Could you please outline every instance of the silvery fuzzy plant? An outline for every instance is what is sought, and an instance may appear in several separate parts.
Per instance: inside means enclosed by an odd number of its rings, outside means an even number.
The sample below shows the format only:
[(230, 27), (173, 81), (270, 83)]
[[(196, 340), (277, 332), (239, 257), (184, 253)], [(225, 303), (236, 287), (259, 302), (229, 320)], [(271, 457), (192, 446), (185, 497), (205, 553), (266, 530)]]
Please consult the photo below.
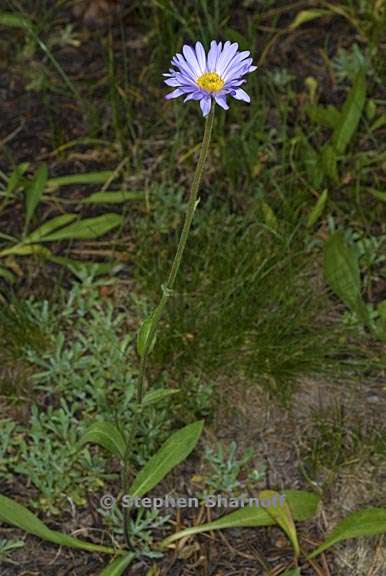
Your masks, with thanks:
[[(135, 449), (135, 439), (140, 418), (147, 406), (153, 405), (175, 391), (147, 391), (145, 377), (148, 358), (155, 344), (158, 325), (167, 302), (172, 293), (198, 203), (198, 192), (210, 144), (216, 103), (224, 109), (228, 110), (227, 96), (250, 103), (249, 95), (240, 87), (246, 82), (244, 76), (256, 69), (248, 51), (239, 51), (237, 43), (212, 41), (207, 55), (200, 41), (193, 47), (185, 45), (181, 54), (176, 54), (172, 60), (172, 67), (165, 75), (165, 83), (175, 89), (165, 97), (169, 99), (185, 96), (184, 101), (198, 100), (205, 120), (205, 129), (197, 166), (193, 177), (184, 224), (170, 272), (165, 284), (161, 285), (161, 296), (159, 304), (138, 330), (137, 350), (140, 361), (138, 381), (136, 387), (136, 402), (130, 430), (126, 433), (110, 422), (98, 422), (90, 427), (80, 442), (80, 446), (94, 442), (107, 450), (121, 462), (121, 497), (141, 498), (161, 482), (170, 471), (188, 457), (198, 443), (203, 427), (203, 421), (194, 422), (175, 432), (150, 459), (131, 482), (130, 459)], [(177, 532), (164, 540), (158, 546), (160, 550), (165, 550), (180, 539), (202, 532), (235, 527), (254, 527), (278, 524), (286, 533), (294, 549), (295, 565), (300, 552), (294, 521), (302, 521), (310, 518), (315, 514), (319, 499), (317, 495), (301, 491), (286, 490), (281, 493), (285, 498), (284, 506), (277, 508), (243, 507), (212, 522)], [(120, 576), (141, 553), (131, 549), (128, 528), (128, 507), (123, 512), (125, 542), (120, 548), (85, 541), (49, 528), (25, 507), (1, 494), (0, 499), (0, 520), (47, 541), (60, 545), (108, 555), (112, 558), (100, 576)], [(386, 524), (386, 511), (374, 509), (369, 511), (364, 511), (362, 531), (358, 529), (358, 521), (354, 522), (356, 532), (352, 530), (353, 523), (347, 518), (342, 528), (337, 527), (327, 540), (309, 556), (310, 560), (329, 546), (340, 540), (357, 535), (380, 533)], [(270, 499), (279, 496), (276, 491), (267, 490), (259, 493), (259, 498)], [(291, 574), (300, 574), (295, 567)], [(372, 518), (374, 527), (368, 525)]]

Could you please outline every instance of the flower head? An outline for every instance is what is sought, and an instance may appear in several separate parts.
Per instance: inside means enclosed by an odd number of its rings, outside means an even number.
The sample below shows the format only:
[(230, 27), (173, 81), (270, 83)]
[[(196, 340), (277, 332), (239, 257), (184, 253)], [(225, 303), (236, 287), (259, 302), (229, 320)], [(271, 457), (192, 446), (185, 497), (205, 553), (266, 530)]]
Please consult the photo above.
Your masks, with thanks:
[(204, 117), (208, 115), (211, 109), (212, 99), (226, 111), (229, 107), (226, 100), (228, 95), (240, 100), (250, 103), (250, 97), (240, 86), (246, 82), (244, 75), (257, 69), (253, 66), (249, 51), (238, 52), (238, 44), (227, 41), (223, 46), (221, 42), (212, 41), (207, 56), (202, 44), (198, 41), (193, 49), (190, 45), (183, 45), (182, 54), (176, 54), (170, 63), (176, 68), (170, 68), (169, 72), (163, 75), (168, 78), (164, 81), (167, 85), (175, 88), (172, 92), (166, 95), (165, 99), (170, 99), (185, 95), (184, 101), (193, 100), (198, 100)]

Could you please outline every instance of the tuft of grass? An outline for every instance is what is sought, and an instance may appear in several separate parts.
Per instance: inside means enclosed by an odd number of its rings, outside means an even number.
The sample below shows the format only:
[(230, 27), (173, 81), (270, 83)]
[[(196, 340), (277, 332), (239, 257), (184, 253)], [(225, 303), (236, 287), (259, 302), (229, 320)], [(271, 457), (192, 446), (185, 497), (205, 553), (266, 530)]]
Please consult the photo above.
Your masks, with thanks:
[[(318, 286), (318, 281), (300, 240), (291, 240), (291, 234), (283, 223), (281, 231), (274, 231), (261, 222), (257, 213), (241, 216), (230, 212), (227, 208), (207, 205), (201, 209), (187, 251), (182, 272), (177, 280), (176, 289), (168, 308), (154, 354), (154, 366), (166, 365), (180, 383), (191, 372), (203, 374), (206, 379), (221, 371), (237, 376), (246, 375), (250, 381), (262, 386), (285, 404), (289, 401), (297, 379), (305, 374), (330, 372), (338, 369), (343, 347), (339, 340), (339, 325), (332, 320), (330, 303), (323, 287)], [(156, 212), (154, 227), (146, 220), (146, 236), (138, 254), (137, 280), (150, 299), (156, 300), (158, 288), (167, 274), (167, 267), (174, 245), (174, 234), (159, 235)]]

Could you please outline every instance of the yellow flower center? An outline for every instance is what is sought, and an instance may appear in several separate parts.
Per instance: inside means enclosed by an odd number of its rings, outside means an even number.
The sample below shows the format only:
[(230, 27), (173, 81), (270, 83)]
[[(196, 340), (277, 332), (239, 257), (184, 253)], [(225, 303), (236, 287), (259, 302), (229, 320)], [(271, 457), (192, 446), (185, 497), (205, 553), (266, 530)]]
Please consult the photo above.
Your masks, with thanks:
[(215, 92), (219, 91), (223, 88), (224, 82), (218, 74), (214, 72), (205, 73), (197, 79), (197, 83), (199, 87), (209, 92)]

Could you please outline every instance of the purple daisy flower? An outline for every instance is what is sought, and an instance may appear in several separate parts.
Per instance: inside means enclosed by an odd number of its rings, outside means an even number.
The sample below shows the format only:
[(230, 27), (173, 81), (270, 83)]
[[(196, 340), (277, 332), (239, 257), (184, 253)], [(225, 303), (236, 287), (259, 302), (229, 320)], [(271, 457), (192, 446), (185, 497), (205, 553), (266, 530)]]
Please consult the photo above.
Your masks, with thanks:
[(252, 65), (252, 58), (248, 58), (251, 52), (247, 51), (238, 52), (238, 44), (227, 41), (223, 46), (221, 42), (212, 41), (207, 56), (201, 42), (197, 42), (194, 49), (188, 45), (183, 45), (182, 54), (176, 54), (171, 62), (176, 69), (170, 68), (168, 73), (162, 75), (167, 77), (166, 84), (175, 88), (172, 92), (166, 95), (165, 99), (172, 99), (186, 94), (184, 101), (199, 100), (203, 116), (207, 116), (211, 110), (212, 99), (225, 110), (229, 109), (227, 102), (227, 96), (229, 95), (235, 98), (250, 103), (250, 97), (240, 86), (247, 81), (242, 76), (253, 71), (258, 67)]

